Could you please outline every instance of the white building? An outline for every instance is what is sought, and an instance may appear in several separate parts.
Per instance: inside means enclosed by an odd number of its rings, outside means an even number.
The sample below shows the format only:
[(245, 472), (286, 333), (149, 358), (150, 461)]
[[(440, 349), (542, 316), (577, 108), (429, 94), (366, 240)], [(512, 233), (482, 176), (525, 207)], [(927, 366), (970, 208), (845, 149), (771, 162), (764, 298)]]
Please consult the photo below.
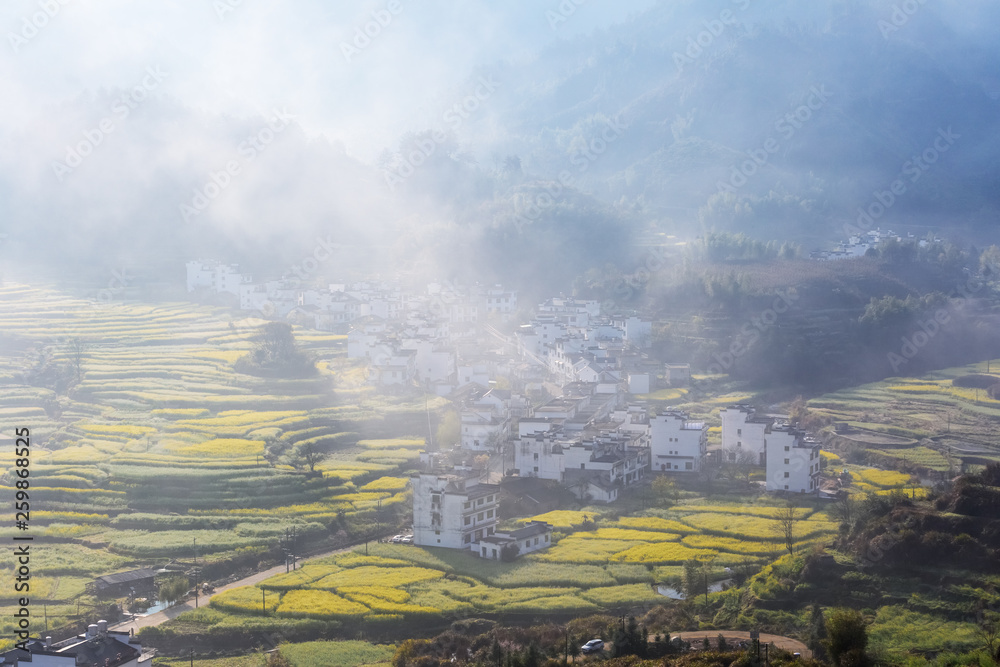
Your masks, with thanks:
[(16, 648), (0, 653), (0, 665), (10, 667), (150, 667), (156, 651), (144, 650), (138, 638), (127, 632), (108, 630), (107, 622), (103, 620), (89, 626), (85, 634), (81, 634), (53, 644), (50, 637), (26, 640), (24, 645), (27, 650)]
[(403, 339), (400, 346), (401, 350), (411, 350), (415, 352), (416, 379), (425, 385), (455, 378), (456, 372), (456, 359), (455, 352), (438, 341), (433, 339), (412, 337)]
[(650, 457), (652, 470), (660, 472), (696, 472), (702, 469), (707, 451), (707, 425), (703, 422), (690, 421), (686, 413), (679, 411), (669, 411), (650, 418)]
[(820, 471), (820, 443), (802, 431), (783, 422), (774, 424), (770, 429), (766, 439), (766, 490), (771, 491), (785, 491), (793, 493), (814, 493), (818, 491), (818, 478)]
[(755, 457), (754, 463), (758, 465), (764, 465), (766, 457), (765, 442), (765, 437), (774, 421), (773, 418), (758, 415), (754, 408), (746, 405), (734, 405), (720, 411), (720, 416), (722, 420), (722, 454), (733, 461), (740, 452), (749, 452)]
[(623, 331), (625, 340), (634, 346), (641, 349), (652, 347), (652, 326), (651, 322), (634, 316), (615, 321), (615, 326)]
[(485, 537), (495, 534), (500, 500), (500, 486), (480, 483), (477, 478), (467, 478), (454, 474), (418, 473), (411, 477), (413, 492), (413, 527), (415, 544), (456, 549), (473, 549)]
[(552, 544), (552, 525), (539, 521), (532, 521), (523, 527), (512, 531), (501, 532), (485, 537), (473, 548), (481, 558), (496, 560), (502, 559), (504, 549), (514, 549), (516, 557), (544, 549)]
[(383, 386), (410, 385), (416, 380), (415, 354), (411, 351), (380, 358), (374, 358), (369, 367), (369, 382), (376, 385)]
[(516, 311), (517, 305), (517, 292), (506, 290), (500, 285), (497, 285), (492, 288), (481, 288), (476, 291), (480, 301), (480, 311), (491, 317), (498, 317), (505, 322)]
[(573, 491), (582, 500), (592, 500), (598, 502), (610, 502), (617, 499), (619, 491), (639, 483), (645, 478), (649, 465), (649, 449), (638, 444), (642, 438), (629, 433), (613, 432), (592, 433), (585, 437), (570, 435), (560, 429), (522, 436), (513, 442), (514, 466), (520, 476), (556, 480)]
[(239, 297), (241, 285), (252, 283), (252, 276), (239, 273), (239, 265), (229, 265), (218, 262), (204, 262), (195, 260), (186, 263), (186, 284), (188, 293), (200, 289), (208, 289), (218, 293), (228, 293)]
[(514, 454), (514, 468), (518, 470), (521, 477), (534, 477), (551, 480), (562, 481), (566, 466), (565, 450), (578, 440), (566, 437), (562, 431), (550, 431), (524, 435), (513, 441), (512, 446)]

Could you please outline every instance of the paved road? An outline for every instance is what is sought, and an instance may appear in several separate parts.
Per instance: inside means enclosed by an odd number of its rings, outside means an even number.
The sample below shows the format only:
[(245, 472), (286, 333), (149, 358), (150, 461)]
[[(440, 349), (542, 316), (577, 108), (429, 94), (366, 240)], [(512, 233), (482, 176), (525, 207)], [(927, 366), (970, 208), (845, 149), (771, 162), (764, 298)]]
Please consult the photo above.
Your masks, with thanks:
[[(175, 605), (159, 612), (136, 618), (130, 621), (120, 622), (109, 628), (120, 631), (138, 630), (144, 627), (156, 626), (174, 618), (185, 612), (195, 609), (195, 600), (191, 599), (184, 603)], [(198, 607), (207, 606), (212, 597), (230, 589), (257, 584), (271, 577), (285, 572), (285, 565), (281, 564), (248, 577), (218, 588), (210, 595), (206, 594), (198, 596)], [(323, 553), (298, 561), (300, 565), (312, 560), (346, 552), (355, 549), (358, 545), (353, 545)]]
[[(716, 638), (721, 634), (728, 640), (745, 641), (750, 641), (750, 633), (746, 631), (717, 630), (713, 631), (698, 631), (671, 633), (671, 638), (679, 637), (699, 648), (703, 638), (708, 637), (714, 648)], [(763, 644), (773, 644), (777, 647), (793, 653), (799, 652), (803, 658), (812, 658), (812, 653), (805, 644), (792, 638), (761, 633), (760, 640)]]

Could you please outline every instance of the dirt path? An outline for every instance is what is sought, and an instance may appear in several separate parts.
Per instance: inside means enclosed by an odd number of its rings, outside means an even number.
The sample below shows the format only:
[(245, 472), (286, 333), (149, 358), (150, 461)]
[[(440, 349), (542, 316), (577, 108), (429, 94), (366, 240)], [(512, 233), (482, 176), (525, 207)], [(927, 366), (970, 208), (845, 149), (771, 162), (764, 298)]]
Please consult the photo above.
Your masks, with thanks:
[[(675, 634), (671, 632), (671, 638), (678, 637), (690, 643), (696, 648), (700, 647), (703, 638), (707, 637), (714, 647), (715, 641), (719, 634), (723, 635), (729, 643), (731, 640), (740, 641), (750, 641), (750, 635), (748, 631), (717, 630), (713, 631), (699, 631), (683, 632)], [(773, 644), (777, 647), (793, 653), (800, 653), (803, 658), (812, 658), (812, 652), (800, 641), (787, 637), (761, 633), (760, 640), (762, 644)]]
[[(174, 618), (185, 612), (195, 610), (195, 600), (191, 599), (181, 604), (177, 604), (159, 612), (135, 618), (129, 621), (123, 621), (108, 628), (120, 631), (138, 630), (144, 627), (156, 626)], [(198, 595), (198, 607), (207, 606), (214, 596), (234, 588), (257, 584), (271, 577), (285, 572), (286, 565), (282, 564), (218, 588), (212, 594)], [(351, 551), (360, 545), (357, 544), (326, 552), (300, 560), (299, 566), (313, 560)]]

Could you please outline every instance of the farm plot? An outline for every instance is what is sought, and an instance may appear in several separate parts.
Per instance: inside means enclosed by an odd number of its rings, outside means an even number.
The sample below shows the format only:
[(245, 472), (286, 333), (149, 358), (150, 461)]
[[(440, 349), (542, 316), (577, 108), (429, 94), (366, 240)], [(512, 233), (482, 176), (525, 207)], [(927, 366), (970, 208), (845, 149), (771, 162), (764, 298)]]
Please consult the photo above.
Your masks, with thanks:
[[(10, 352), (0, 358), (0, 433), (28, 425), (32, 434), (32, 523), (37, 535), (55, 539), (34, 562), (45, 598), (93, 602), (74, 581), (176, 558), (192, 558), (196, 541), (200, 560), (223, 560), (274, 546), (286, 528), (294, 525), (302, 538), (326, 535), (330, 527), (380, 508), (394, 508), (406, 499), (406, 478), (392, 476), (423, 447), (423, 440), (381, 425), (390, 413), (402, 423), (423, 423), (426, 409), (439, 410), (443, 399), (407, 401), (351, 391), (355, 368), (344, 359), (345, 337), (295, 328), (298, 344), (324, 360), (318, 377), (298, 380), (263, 379), (235, 372), (234, 363), (251, 349), (260, 321), (234, 320), (226, 310), (183, 303), (145, 305), (132, 303), (96, 304), (55, 291), (7, 284), (0, 287), (0, 315), (9, 326)], [(333, 453), (316, 467), (323, 475), (308, 475), (309, 466), (294, 454), (308, 445)], [(361, 441), (351, 427), (360, 422), (379, 424), (386, 439)], [(47, 376), (31, 376), (24, 371), (46, 362), (52, 370)], [(3, 451), (0, 462), (5, 470), (14, 465), (13, 455)], [(45, 386), (57, 370), (70, 381)], [(60, 577), (63, 583), (46, 585), (44, 577)]]

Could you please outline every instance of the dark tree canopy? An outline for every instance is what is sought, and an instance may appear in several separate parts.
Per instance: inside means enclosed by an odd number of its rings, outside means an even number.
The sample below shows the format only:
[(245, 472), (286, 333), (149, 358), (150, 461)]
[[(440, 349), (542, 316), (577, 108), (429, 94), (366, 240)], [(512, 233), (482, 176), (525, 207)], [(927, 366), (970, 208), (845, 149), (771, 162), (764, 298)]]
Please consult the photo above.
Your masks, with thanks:
[(239, 359), (236, 364), (236, 369), (241, 372), (272, 377), (306, 377), (315, 374), (314, 360), (307, 354), (299, 350), (295, 341), (291, 325), (283, 322), (269, 322), (261, 327), (254, 341), (254, 345), (249, 354)]

